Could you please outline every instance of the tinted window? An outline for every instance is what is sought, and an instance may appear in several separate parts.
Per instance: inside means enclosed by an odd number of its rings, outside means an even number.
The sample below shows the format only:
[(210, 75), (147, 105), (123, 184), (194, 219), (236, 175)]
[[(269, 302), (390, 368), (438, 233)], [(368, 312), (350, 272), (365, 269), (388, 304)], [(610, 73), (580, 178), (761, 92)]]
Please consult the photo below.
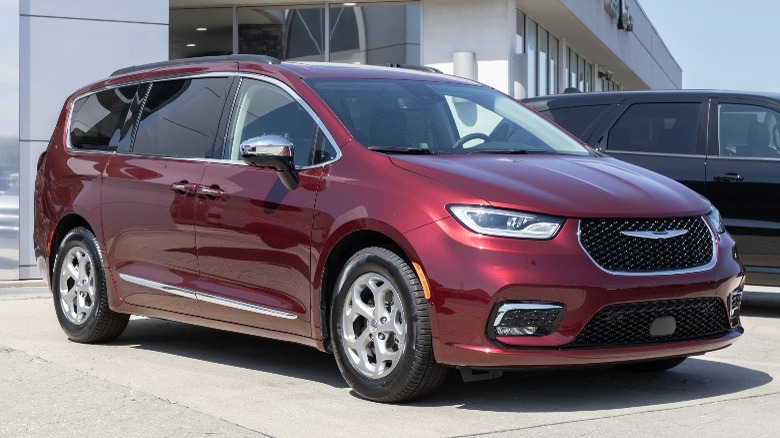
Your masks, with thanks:
[(228, 90), (228, 78), (200, 78), (196, 79), (173, 80), (153, 83), (145, 102), (133, 147), (133, 153), (175, 157), (208, 158), (212, 156), (219, 123)]
[(720, 104), (718, 115), (718, 129), (719, 155), (724, 156), (759, 157), (780, 158), (780, 113), (771, 109), (759, 106), (739, 104)]
[(548, 121), (515, 100), (487, 87), (468, 84), (410, 80), (372, 79), (309, 79), (305, 80), (334, 112), (349, 131), (363, 146), (387, 152), (417, 150), (435, 154), (494, 153), (536, 153), (590, 155), (590, 151)]
[(647, 103), (632, 105), (611, 129), (608, 136), (607, 149), (612, 150), (658, 153), (695, 154), (696, 150), (700, 103)]
[(313, 118), (309, 114), (293, 97), (275, 85), (260, 81), (244, 79), (236, 99), (236, 105), (228, 142), (228, 159), (240, 160), (240, 143), (248, 139), (268, 135), (280, 135), (288, 139), (294, 146), (294, 161), (296, 166), (306, 166), (331, 159), (335, 156), (335, 149), (325, 137), (321, 140), (318, 148), (313, 148), (319, 129)]
[(70, 139), (72, 147), (87, 149), (113, 149), (117, 147), (123, 142), (129, 142), (132, 129), (133, 121), (130, 110), (138, 86), (134, 85), (101, 91), (79, 99), (74, 103), (70, 128)]
[(556, 123), (574, 135), (580, 137), (588, 128), (604, 111), (609, 105), (591, 105), (587, 106), (583, 106), (560, 108), (553, 108), (539, 112), (543, 115)]

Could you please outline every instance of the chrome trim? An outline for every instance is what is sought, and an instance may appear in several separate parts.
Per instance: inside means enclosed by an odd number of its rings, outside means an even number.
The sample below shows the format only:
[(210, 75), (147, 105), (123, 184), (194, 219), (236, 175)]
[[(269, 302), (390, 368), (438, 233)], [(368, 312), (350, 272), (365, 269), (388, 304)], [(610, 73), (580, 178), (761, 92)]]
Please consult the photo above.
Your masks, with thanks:
[(620, 233), (626, 236), (640, 238), (644, 239), (659, 240), (677, 237), (684, 235), (688, 233), (688, 229), (681, 229), (677, 230), (653, 231), (621, 231)]
[(530, 303), (505, 303), (499, 308), (494, 324), (494, 328), (499, 325), (506, 313), (515, 310), (544, 310), (563, 309), (563, 306), (554, 304)]
[(170, 285), (127, 274), (120, 273), (119, 276), (122, 280), (139, 285), (181, 297), (188, 298), (232, 308), (285, 319), (297, 319), (297, 315), (293, 313), (248, 303), (193, 290)]
[(631, 272), (611, 271), (606, 269), (594, 260), (589, 253), (584, 247), (581, 241), (581, 225), (582, 219), (578, 219), (577, 241), (584, 254), (590, 259), (592, 263), (602, 271), (612, 275), (621, 276), (631, 276), (636, 277), (661, 275), (659, 276), (678, 275), (687, 274), (705, 271), (713, 268), (716, 264), (718, 260), (718, 254), (717, 247), (718, 239), (714, 233), (709, 221), (705, 220), (703, 216), (698, 216), (704, 223), (711, 236), (712, 248), (712, 260), (707, 264), (699, 267), (681, 270), (665, 271), (635, 272)]
[(142, 286), (182, 297), (193, 299), (197, 299), (197, 294), (195, 291), (187, 289), (156, 282), (139, 277), (133, 276), (128, 274), (120, 273), (119, 276), (122, 280)]

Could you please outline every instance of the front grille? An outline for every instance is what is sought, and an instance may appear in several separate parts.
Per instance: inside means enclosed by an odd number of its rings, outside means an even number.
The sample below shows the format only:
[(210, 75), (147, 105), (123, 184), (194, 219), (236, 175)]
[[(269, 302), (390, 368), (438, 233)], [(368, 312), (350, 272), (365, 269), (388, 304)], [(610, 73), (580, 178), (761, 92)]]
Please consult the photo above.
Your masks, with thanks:
[[(649, 273), (663, 271), (671, 271), (691, 269), (704, 266), (712, 261), (714, 254), (713, 238), (707, 225), (702, 217), (688, 217), (665, 219), (584, 219), (580, 221), (579, 242), (596, 264), (606, 271), (629, 273)], [(661, 238), (651, 232), (661, 233), (667, 231), (679, 231), (688, 230), (683, 234), (675, 237)], [(645, 238), (626, 235), (622, 232), (648, 232)]]
[[(659, 343), (711, 337), (725, 334), (732, 329), (722, 300), (714, 298), (695, 298), (608, 305), (600, 310), (587, 324), (570, 345), (580, 347), (605, 347)], [(657, 319), (673, 317), (676, 327), (672, 333), (665, 335), (651, 335), (651, 328)]]

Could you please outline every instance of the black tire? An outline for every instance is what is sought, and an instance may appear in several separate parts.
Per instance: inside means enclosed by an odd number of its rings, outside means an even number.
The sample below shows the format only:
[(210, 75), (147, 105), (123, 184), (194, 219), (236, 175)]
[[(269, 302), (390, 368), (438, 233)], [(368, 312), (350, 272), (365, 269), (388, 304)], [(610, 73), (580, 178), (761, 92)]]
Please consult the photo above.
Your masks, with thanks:
[(129, 315), (114, 312), (109, 308), (103, 259), (97, 239), (87, 228), (79, 227), (69, 231), (62, 241), (56, 255), (51, 280), (51, 285), (56, 314), (62, 328), (70, 340), (82, 343), (95, 343), (111, 341), (121, 335), (128, 323)]
[[(389, 403), (407, 401), (426, 395), (441, 385), (447, 376), (448, 368), (437, 363), (433, 354), (430, 324), (426, 301), (419, 279), (408, 263), (395, 253), (385, 248), (371, 247), (357, 252), (345, 265), (336, 284), (330, 320), (330, 328), (333, 335), (334, 351), (339, 368), (344, 378), (360, 397), (373, 401)], [(345, 307), (352, 309), (358, 307), (349, 298), (354, 287), (359, 289), (363, 280), (387, 279), (392, 300), (380, 308), (375, 305), (373, 313), (373, 329), (365, 317), (357, 316), (351, 327), (344, 327)], [(373, 346), (375, 369), (383, 369), (386, 375), (367, 376), (364, 364), (371, 361), (362, 361), (355, 357), (357, 350), (348, 348), (349, 336), (357, 337), (357, 331), (369, 333), (369, 337), (375, 336), (363, 351), (368, 351)], [(376, 313), (386, 312), (388, 306), (392, 309), (403, 309), (397, 321), (404, 328), (401, 343), (394, 333), (380, 331), (394, 323), (382, 317), (382, 323)], [(387, 344), (394, 341), (396, 350), (390, 353), (398, 353), (398, 359), (377, 363), (377, 342)], [(366, 319), (362, 330), (355, 330), (355, 324), (360, 325), (359, 318)], [(372, 294), (366, 288), (364, 294)], [(397, 311), (387, 315), (399, 315)]]
[(671, 358), (652, 361), (631, 363), (615, 365), (615, 368), (623, 371), (643, 373), (654, 373), (666, 371), (679, 365), (687, 359), (687, 357), (678, 357), (676, 358)]

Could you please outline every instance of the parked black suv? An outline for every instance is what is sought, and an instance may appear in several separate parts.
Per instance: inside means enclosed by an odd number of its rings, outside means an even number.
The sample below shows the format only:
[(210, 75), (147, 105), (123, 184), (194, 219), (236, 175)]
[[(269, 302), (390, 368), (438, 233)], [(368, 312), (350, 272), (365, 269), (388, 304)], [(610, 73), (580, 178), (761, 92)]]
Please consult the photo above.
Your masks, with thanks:
[(780, 94), (691, 90), (665, 90), (554, 95), (528, 99), (524, 102), (595, 148), (622, 160), (645, 167), (679, 181), (710, 199), (724, 217), (727, 228), (736, 239), (742, 259), (749, 273), (747, 280), (750, 284), (780, 286)]

